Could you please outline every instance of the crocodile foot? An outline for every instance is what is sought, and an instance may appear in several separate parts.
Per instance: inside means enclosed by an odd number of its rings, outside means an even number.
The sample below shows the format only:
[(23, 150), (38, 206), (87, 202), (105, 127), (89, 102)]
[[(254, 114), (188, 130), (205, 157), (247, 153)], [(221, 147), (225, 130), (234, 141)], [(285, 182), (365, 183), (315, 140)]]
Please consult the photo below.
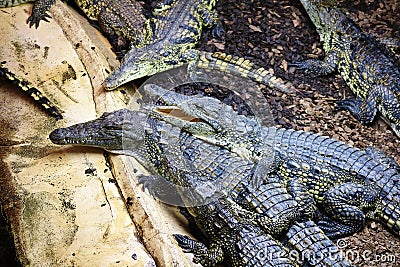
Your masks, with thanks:
[(49, 22), (48, 18), (52, 18), (51, 17), (47, 12), (50, 8), (55, 2), (55, 0), (39, 0), (41, 1), (36, 1), (33, 7), (31, 16), (27, 19), (27, 23), (29, 24), (29, 27), (32, 27), (34, 24), (36, 28), (38, 28), (40, 21), (44, 21)]
[(223, 41), (224, 39), (225, 34), (225, 30), (220, 20), (218, 20), (216, 24), (216, 26), (211, 29), (211, 33), (212, 37), (217, 38), (215, 39), (219, 40)]
[(369, 124), (370, 123), (374, 120), (377, 110), (373, 103), (366, 101), (365, 103), (360, 99), (343, 99), (345, 100), (340, 100), (336, 101), (336, 107), (334, 107), (338, 110), (347, 110), (359, 121), (365, 124)]
[(363, 226), (362, 224), (354, 225), (347, 225), (333, 220), (329, 218), (325, 218), (322, 220), (317, 222), (318, 227), (325, 233), (325, 235), (332, 239), (347, 236), (355, 233), (361, 230)]
[(176, 189), (170, 182), (166, 180), (162, 177), (157, 175), (138, 175), (138, 184), (142, 185), (144, 192), (146, 188), (150, 195), (164, 202), (172, 204), (175, 203), (180, 203), (182, 202)]
[(173, 234), (174, 237), (178, 243), (179, 246), (187, 253), (193, 253), (194, 257), (193, 262), (196, 263), (200, 263), (202, 266), (207, 267), (215, 266), (215, 265), (223, 260), (223, 252), (221, 247), (215, 244), (212, 244), (209, 249), (202, 243), (198, 241), (194, 240), (187, 236), (179, 234)]

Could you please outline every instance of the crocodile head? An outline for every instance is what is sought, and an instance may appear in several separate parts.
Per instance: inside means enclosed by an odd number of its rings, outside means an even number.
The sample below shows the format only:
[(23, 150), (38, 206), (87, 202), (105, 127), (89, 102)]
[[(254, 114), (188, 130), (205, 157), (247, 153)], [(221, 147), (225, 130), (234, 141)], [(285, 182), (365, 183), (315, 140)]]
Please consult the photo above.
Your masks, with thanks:
[(240, 115), (230, 106), (223, 103), (215, 98), (194, 96), (189, 97), (167, 90), (155, 85), (148, 85), (144, 87), (146, 93), (160, 98), (167, 105), (176, 107), (186, 114), (196, 119), (184, 120), (157, 112), (160, 108), (154, 108), (150, 113), (153, 117), (185, 130), (197, 138), (205, 141), (228, 149), (242, 156), (243, 158), (255, 160), (261, 153), (258, 148), (264, 153), (269, 149), (272, 156), (273, 151), (271, 150), (272, 146), (263, 146), (259, 147), (255, 144), (261, 142), (261, 138), (266, 140), (262, 135), (262, 127), (255, 116), (248, 116)]
[(53, 143), (61, 145), (66, 145), (70, 144), (83, 146), (98, 147), (117, 154), (126, 154), (130, 155), (134, 153), (132, 148), (140, 148), (144, 141), (144, 134), (143, 125), (141, 121), (146, 119), (145, 114), (135, 111), (125, 109), (121, 109), (113, 112), (105, 113), (97, 119), (83, 123), (73, 125), (66, 128), (59, 128), (50, 133), (49, 138)]
[(189, 116), (194, 118), (198, 118), (198, 120), (178, 120), (174, 117), (163, 116), (160, 114), (152, 113), (158, 118), (180, 127), (195, 135), (206, 136), (225, 131), (233, 131), (237, 134), (246, 134), (250, 131), (254, 132), (258, 131), (260, 126), (258, 121), (255, 117), (240, 115), (230, 106), (225, 104), (219, 100), (211, 97), (191, 96), (183, 95), (163, 88), (154, 84), (148, 84), (144, 86), (144, 91), (148, 94), (159, 99), (168, 106), (174, 107), (180, 110)]
[(110, 90), (114, 89), (123, 84), (143, 77), (148, 76), (174, 68), (178, 67), (195, 59), (197, 55), (194, 50), (190, 50), (191, 45), (187, 44), (163, 45), (156, 42), (141, 48), (132, 48), (125, 56), (121, 63), (120, 67), (113, 72), (104, 82), (106, 88)]

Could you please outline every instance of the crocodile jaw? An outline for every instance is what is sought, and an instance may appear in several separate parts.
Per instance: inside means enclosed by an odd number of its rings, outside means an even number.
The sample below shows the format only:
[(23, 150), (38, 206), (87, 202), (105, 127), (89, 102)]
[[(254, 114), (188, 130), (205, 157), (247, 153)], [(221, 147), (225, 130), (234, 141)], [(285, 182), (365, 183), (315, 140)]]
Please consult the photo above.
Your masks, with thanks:
[(146, 60), (140, 61), (136, 60), (134, 56), (132, 56), (128, 53), (125, 57), (121, 64), (119, 68), (113, 71), (111, 75), (105, 79), (104, 84), (107, 90), (112, 90), (124, 84), (137, 79), (154, 74), (156, 72), (154, 71), (155, 67), (150, 60)]
[(105, 87), (109, 90), (114, 89), (123, 84), (143, 77), (148, 76), (174, 68), (181, 66), (188, 62), (196, 59), (197, 54), (190, 51), (191, 45), (165, 45), (160, 41), (141, 48), (132, 48), (125, 56), (119, 68), (112, 73), (105, 81)]
[(124, 109), (109, 113), (105, 113), (97, 119), (83, 123), (76, 124), (65, 128), (59, 128), (50, 133), (49, 138), (53, 143), (61, 145), (66, 145), (70, 144), (83, 146), (98, 147), (114, 153), (123, 154), (131, 154), (127, 148), (142, 144), (143, 142), (143, 128), (140, 123), (140, 121), (144, 115), (137, 112)]

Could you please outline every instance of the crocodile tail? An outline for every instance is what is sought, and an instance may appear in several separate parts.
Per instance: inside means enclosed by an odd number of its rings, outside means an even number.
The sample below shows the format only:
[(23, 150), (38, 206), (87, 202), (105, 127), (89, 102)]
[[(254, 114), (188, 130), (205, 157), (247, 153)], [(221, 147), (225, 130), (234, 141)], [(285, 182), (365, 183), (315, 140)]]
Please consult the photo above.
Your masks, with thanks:
[(287, 233), (288, 243), (296, 249), (300, 253), (299, 260), (305, 260), (312, 266), (334, 266), (339, 267), (352, 266), (348, 260), (343, 257), (344, 255), (340, 252), (338, 248), (323, 232), (313, 221), (306, 221), (304, 222), (295, 222)]
[(213, 53), (201, 51), (200, 56), (198, 63), (199, 67), (207, 69), (214, 69), (222, 71), (237, 76), (247, 78), (251, 80), (259, 83), (264, 84), (272, 88), (275, 88), (282, 92), (287, 93), (293, 92), (295, 89), (293, 85), (289, 82), (286, 82), (281, 79), (277, 77), (272, 73), (262, 67), (257, 66), (249, 60), (236, 56), (228, 55), (224, 53), (220, 52), (215, 52)]
[(396, 174), (389, 179), (383, 188), (381, 195), (382, 201), (381, 199), (380, 207), (378, 207), (377, 214), (373, 214), (371, 217), (376, 217), (392, 230), (393, 233), (399, 237), (400, 237), (400, 175)]
[(0, 77), (4, 77), (8, 79), (18, 86), (33, 98), (35, 102), (39, 103), (43, 109), (58, 120), (63, 118), (62, 113), (55, 105), (36, 88), (32, 86), (29, 82), (19, 77), (0, 65)]
[(1, 0), (0, 3), (0, 8), (9, 7), (17, 6), (28, 2), (32, 2), (36, 0)]

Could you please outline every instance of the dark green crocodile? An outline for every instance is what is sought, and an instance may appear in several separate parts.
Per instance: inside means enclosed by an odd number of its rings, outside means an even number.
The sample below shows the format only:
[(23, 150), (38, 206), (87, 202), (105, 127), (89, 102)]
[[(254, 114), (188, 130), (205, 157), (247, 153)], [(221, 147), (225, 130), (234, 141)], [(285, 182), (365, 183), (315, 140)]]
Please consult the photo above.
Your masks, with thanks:
[(63, 118), (61, 110), (55, 105), (36, 88), (34, 87), (28, 82), (21, 77), (18, 76), (9, 71), (1, 62), (0, 65), (0, 77), (4, 77), (11, 81), (17, 85), (31, 97), (32, 97), (35, 102), (39, 103), (44, 110), (52, 116), (57, 119), (61, 119)]
[[(308, 195), (303, 196), (304, 203), (311, 203), (313, 199), (329, 216), (320, 221), (319, 225), (329, 237), (336, 237), (356, 232), (362, 228), (366, 218), (379, 220), (391, 228), (396, 235), (400, 236), (400, 167), (394, 160), (383, 153), (372, 148), (368, 148), (364, 150), (357, 149), (337, 140), (309, 132), (262, 127), (254, 117), (238, 115), (231, 107), (224, 104), (213, 98), (203, 97), (191, 97), (179, 94), (154, 86), (145, 86), (145, 90), (149, 93), (160, 98), (168, 109), (178, 108), (187, 114), (198, 119), (191, 122), (170, 116), (166, 116), (159, 112), (150, 112), (153, 116), (178, 126), (191, 133), (196, 137), (225, 148), (245, 158), (258, 163), (258, 167), (264, 169), (264, 173), (274, 173), (287, 180), (294, 179), (307, 188)], [(254, 177), (256, 185), (262, 183), (263, 177)]]
[[(89, 19), (96, 21), (98, 21), (101, 30), (108, 36), (115, 34), (121, 35), (130, 41), (133, 46), (140, 46), (144, 45), (152, 39), (152, 31), (149, 24), (146, 21), (143, 8), (139, 1), (131, 0), (94, 0), (75, 0), (76, 3)], [(28, 2), (35, 2), (33, 7), (31, 16), (28, 18), (27, 22), (31, 26), (35, 25), (37, 29), (41, 20), (46, 21), (51, 17), (47, 12), (55, 2), (55, 0), (13, 0), (15, 1), (0, 0), (0, 8), (5, 7), (14, 6)]]
[(395, 62), (395, 57), (389, 53), (383, 48), (381, 43), (373, 37), (361, 31), (357, 25), (336, 7), (336, 1), (309, 0), (300, 0), (315, 26), (323, 45), (325, 56), (324, 60), (310, 59), (292, 65), (318, 75), (323, 75), (338, 71), (356, 96), (356, 99), (346, 99), (337, 102), (337, 108), (349, 110), (360, 122), (367, 124), (372, 122), (376, 116), (378, 110), (383, 119), (387, 121), (396, 135), (400, 137), (400, 71)]
[[(184, 198), (183, 202), (197, 218), (196, 222), (206, 235), (213, 237), (227, 245), (222, 249), (230, 260), (239, 258), (243, 262), (237, 266), (275, 266), (279, 263), (289, 264), (286, 257), (277, 257), (276, 252), (285, 252), (265, 231), (265, 223), (260, 223), (260, 214), (276, 216), (284, 221), (287, 212), (300, 207), (288, 198), (288, 194), (279, 189), (279, 184), (272, 188), (267, 184), (256, 189), (252, 189), (245, 176), (251, 175), (254, 164), (222, 149), (195, 138), (169, 125), (154, 120), (145, 127), (152, 128), (146, 131), (142, 127), (148, 118), (147, 114), (126, 110), (119, 110), (104, 115), (93, 121), (55, 130), (50, 135), (50, 139), (57, 144), (69, 144), (100, 147), (114, 153), (132, 155), (151, 171), (163, 176), (145, 177), (145, 187), (154, 192), (148, 185), (158, 184), (155, 188), (161, 188), (168, 193), (175, 191)], [(297, 253), (292, 256), (296, 259), (304, 258), (313, 266), (351, 266), (346, 260), (340, 258), (339, 251), (314, 223), (310, 222), (297, 222), (289, 229), (287, 241), (291, 248), (297, 249)], [(196, 260), (207, 266), (215, 264), (217, 256), (205, 257), (206, 250), (211, 255), (221, 255), (221, 247), (214, 244), (211, 251), (202, 244), (186, 237), (176, 236), (180, 245), (188, 251), (195, 253)], [(252, 206), (255, 202), (260, 212), (252, 212), (241, 207), (232, 210), (225, 204), (221, 206), (221, 201), (245, 204)], [(220, 195), (221, 187), (217, 186), (218, 192), (211, 190), (208, 183), (206, 188), (200, 186), (205, 182), (209, 182), (211, 178), (215, 188), (219, 181), (224, 188), (232, 188), (230, 195), (226, 198)], [(179, 143), (186, 150), (177, 152), (171, 147)], [(173, 182), (174, 186), (163, 184), (166, 180)], [(186, 161), (178, 154), (187, 155)], [(193, 203), (208, 203), (205, 205), (193, 205)], [(240, 215), (231, 212), (240, 211)], [(202, 193), (193, 196), (197, 191)], [(275, 222), (275, 226), (282, 226)], [(191, 166), (185, 165), (187, 161)]]

